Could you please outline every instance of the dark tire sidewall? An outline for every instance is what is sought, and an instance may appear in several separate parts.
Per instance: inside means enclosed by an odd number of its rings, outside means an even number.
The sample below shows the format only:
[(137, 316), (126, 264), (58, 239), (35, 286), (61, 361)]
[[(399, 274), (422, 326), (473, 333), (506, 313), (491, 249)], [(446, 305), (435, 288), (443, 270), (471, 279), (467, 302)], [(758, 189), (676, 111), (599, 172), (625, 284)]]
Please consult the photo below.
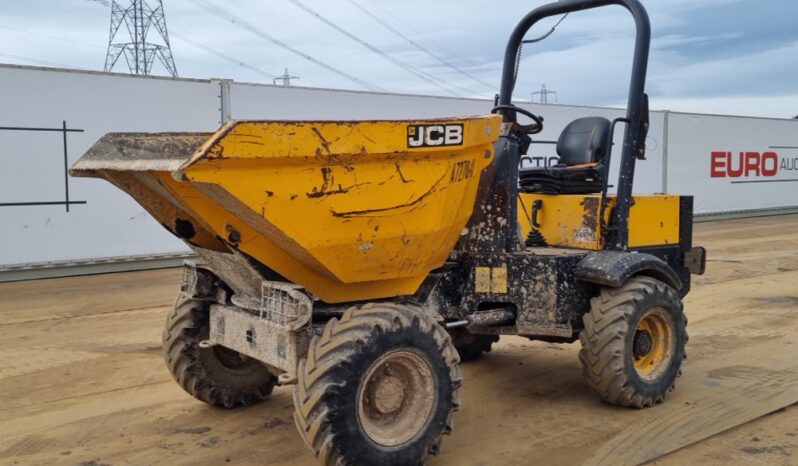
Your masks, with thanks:
[[(657, 292), (643, 295), (630, 317), (629, 325), (624, 340), (624, 366), (630, 383), (634, 384), (636, 393), (648, 398), (655, 399), (672, 388), (681, 368), (681, 364), (684, 358), (686, 341), (685, 318), (681, 304), (675, 291), (663, 284), (659, 284), (656, 288)], [(672, 357), (668, 367), (656, 381), (647, 381), (640, 377), (633, 363), (633, 342), (637, 327), (645, 314), (653, 308), (659, 308), (665, 310), (671, 317), (671, 326), (670, 330), (675, 343)]]
[[(454, 389), (448, 367), (433, 337), (421, 329), (416, 321), (411, 327), (385, 332), (376, 327), (371, 337), (352, 358), (347, 364), (343, 364), (336, 369), (333, 379), (342, 381), (342, 385), (329, 391), (330, 402), (335, 406), (329, 415), (330, 426), (338, 448), (343, 457), (353, 460), (353, 464), (408, 465), (421, 464), (420, 458), (424, 457), (433, 446), (443, 430), (452, 407)], [(411, 440), (401, 445), (387, 447), (377, 444), (363, 431), (358, 418), (359, 391), (369, 368), (382, 357), (397, 350), (411, 351), (422, 357), (428, 365), (433, 377), (435, 396), (430, 419), (422, 430)]]
[(189, 314), (191, 324), (181, 330), (171, 339), (170, 344), (180, 341), (184, 344), (177, 357), (184, 358), (188, 363), (185, 373), (195, 381), (180, 380), (177, 374), (172, 374), (188, 393), (201, 401), (217, 406), (230, 408), (238, 406), (248, 406), (263, 400), (270, 395), (276, 382), (276, 377), (269, 372), (267, 368), (253, 359), (251, 363), (238, 370), (225, 367), (217, 357), (213, 348), (200, 348), (199, 343), (209, 338), (210, 324), (209, 311), (210, 303), (202, 300), (183, 297), (178, 299), (176, 306), (178, 313)]
[[(214, 348), (200, 348), (198, 342), (192, 347), (197, 362), (208, 379), (217, 387), (232, 390), (244, 390), (262, 387), (273, 383), (273, 377), (263, 365), (254, 359), (249, 359), (242, 367), (234, 369), (228, 367), (220, 361), (216, 354)], [(200, 329), (200, 340), (209, 338), (209, 323)]]
[(471, 333), (466, 330), (461, 330), (455, 329), (455, 331), (450, 332), (453, 342), (462, 362), (472, 361), (479, 358), (483, 353), (487, 353), (491, 351), (493, 343), (497, 342), (499, 339), (498, 335), (484, 335)]

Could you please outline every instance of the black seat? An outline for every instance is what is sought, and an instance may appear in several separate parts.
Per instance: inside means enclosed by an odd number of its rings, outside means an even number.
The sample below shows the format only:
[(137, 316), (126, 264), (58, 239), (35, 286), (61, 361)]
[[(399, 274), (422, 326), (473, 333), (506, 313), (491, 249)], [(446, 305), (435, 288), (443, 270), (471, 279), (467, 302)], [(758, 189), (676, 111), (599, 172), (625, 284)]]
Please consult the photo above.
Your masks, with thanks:
[(559, 137), (556, 148), (561, 161), (556, 165), (548, 168), (540, 167), (521, 169), (519, 179), (519, 186), (523, 192), (551, 194), (585, 194), (596, 193), (602, 190), (606, 168), (603, 163), (611, 137), (611, 121), (602, 117), (587, 117), (575, 120), (566, 126)]

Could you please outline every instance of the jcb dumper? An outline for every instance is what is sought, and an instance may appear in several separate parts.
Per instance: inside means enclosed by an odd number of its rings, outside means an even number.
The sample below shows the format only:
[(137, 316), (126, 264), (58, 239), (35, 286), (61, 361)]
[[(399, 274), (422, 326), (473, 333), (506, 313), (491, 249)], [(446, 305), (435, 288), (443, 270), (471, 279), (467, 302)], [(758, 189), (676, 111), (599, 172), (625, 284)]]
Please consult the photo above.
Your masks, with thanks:
[[(692, 247), (692, 198), (675, 195), (632, 196), (635, 162), (643, 156), (649, 117), (644, 85), (650, 33), (647, 14), (638, 0), (565, 0), (538, 8), (523, 19), (512, 35), (506, 51), (500, 97), (491, 115), (414, 121), (232, 121), (213, 134), (106, 134), (72, 167), (72, 175), (105, 178), (132, 196), (167, 229), (190, 245), (201, 260), (186, 264), (180, 294), (163, 332), (164, 354), (170, 372), (189, 394), (207, 403), (232, 408), (266, 400), (275, 385), (293, 385), (296, 426), (319, 461), (327, 465), (418, 464), (440, 451), (441, 436), (450, 433), (462, 380), (459, 363), (488, 351), (501, 334), (555, 342), (582, 342), (580, 357), (589, 389), (611, 404), (642, 408), (662, 402), (678, 376), (688, 337), (681, 299), (690, 289), (690, 274), (704, 272), (704, 249)], [(556, 146), (561, 161), (556, 167), (519, 170), (519, 163), (544, 119), (512, 104), (516, 60), (524, 33), (542, 18), (609, 4), (623, 5), (632, 13), (638, 28), (627, 116), (613, 122), (597, 117), (577, 119), (564, 129)], [(608, 180), (615, 125), (625, 126), (618, 181)], [(608, 195), (608, 186), (615, 181), (618, 194)], [(532, 120), (519, 125), (518, 113)]]

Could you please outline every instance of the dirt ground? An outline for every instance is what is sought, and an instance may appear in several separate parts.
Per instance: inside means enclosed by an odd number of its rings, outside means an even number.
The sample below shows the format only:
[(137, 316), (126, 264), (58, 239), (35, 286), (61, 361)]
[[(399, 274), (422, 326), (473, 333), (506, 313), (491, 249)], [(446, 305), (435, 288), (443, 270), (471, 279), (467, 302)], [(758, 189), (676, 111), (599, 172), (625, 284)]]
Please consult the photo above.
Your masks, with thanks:
[[(464, 365), (463, 409), (456, 415), (454, 435), (445, 440), (443, 453), (430, 461), (430, 465), (583, 464), (630, 465), (651, 461), (658, 465), (709, 464), (798, 464), (798, 407), (798, 359), (798, 216), (776, 216), (698, 224), (695, 242), (709, 248), (708, 274), (697, 278), (686, 302), (690, 339), (683, 377), (665, 404), (643, 411), (614, 408), (594, 399), (583, 382), (577, 358), (578, 345), (553, 345), (506, 337), (486, 358)], [(129, 465), (164, 464), (222, 464), (315, 465), (292, 424), (290, 388), (278, 388), (270, 401), (252, 408), (228, 411), (210, 408), (186, 395), (171, 378), (162, 362), (160, 336), (163, 321), (179, 286), (180, 270), (161, 270), (0, 284), (0, 464)]]

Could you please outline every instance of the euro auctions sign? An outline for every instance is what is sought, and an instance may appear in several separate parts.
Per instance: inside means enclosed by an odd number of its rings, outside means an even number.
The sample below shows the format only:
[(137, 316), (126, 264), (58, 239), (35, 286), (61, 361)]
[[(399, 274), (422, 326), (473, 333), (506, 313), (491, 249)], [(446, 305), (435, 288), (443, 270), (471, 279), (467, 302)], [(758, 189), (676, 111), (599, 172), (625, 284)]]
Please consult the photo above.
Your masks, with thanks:
[(693, 194), (695, 212), (702, 214), (798, 208), (798, 120), (690, 114), (670, 112), (667, 121), (666, 180), (667, 193)]
[[(793, 181), (798, 182), (798, 156), (782, 156), (777, 152), (772, 150), (766, 152), (744, 151), (738, 152), (712, 151), (710, 162), (710, 174), (712, 178), (728, 178), (737, 179), (741, 182)], [(794, 179), (780, 179), (785, 175), (794, 174)]]

